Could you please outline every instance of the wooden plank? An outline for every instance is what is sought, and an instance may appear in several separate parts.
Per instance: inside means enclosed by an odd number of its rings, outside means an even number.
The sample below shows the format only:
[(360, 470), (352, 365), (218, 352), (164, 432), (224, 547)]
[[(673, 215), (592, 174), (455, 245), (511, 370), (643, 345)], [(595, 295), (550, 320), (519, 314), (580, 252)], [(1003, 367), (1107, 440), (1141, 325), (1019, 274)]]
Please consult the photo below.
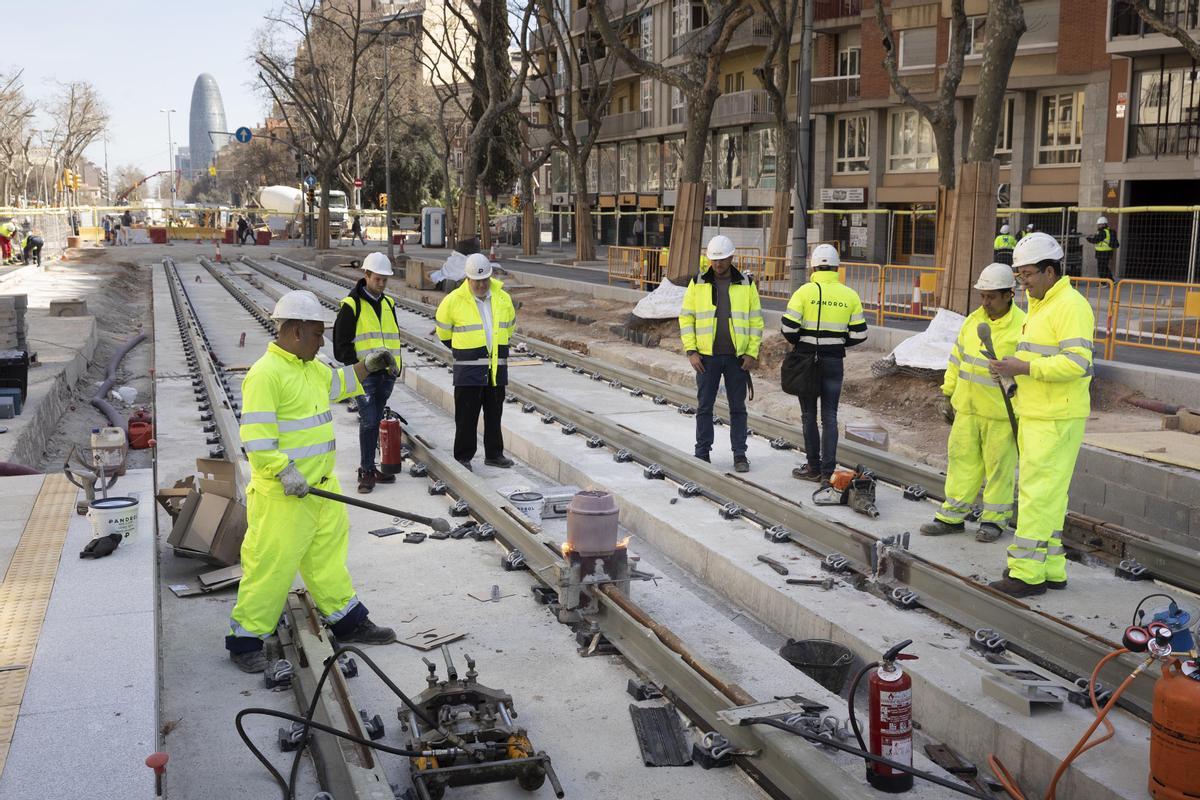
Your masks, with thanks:
[(1086, 434), (1084, 438), (1084, 443), (1108, 450), (1173, 465), (1200, 470), (1200, 437), (1178, 431), (1158, 431)]

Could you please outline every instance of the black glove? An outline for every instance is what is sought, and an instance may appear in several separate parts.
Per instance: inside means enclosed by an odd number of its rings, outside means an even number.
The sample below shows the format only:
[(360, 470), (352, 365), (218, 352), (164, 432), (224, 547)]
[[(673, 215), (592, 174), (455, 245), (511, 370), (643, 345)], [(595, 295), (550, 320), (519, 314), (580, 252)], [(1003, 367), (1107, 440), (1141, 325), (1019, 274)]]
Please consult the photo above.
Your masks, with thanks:
[(122, 539), (121, 534), (110, 534), (110, 535), (92, 539), (79, 554), (80, 558), (98, 559), (109, 555), (116, 550)]

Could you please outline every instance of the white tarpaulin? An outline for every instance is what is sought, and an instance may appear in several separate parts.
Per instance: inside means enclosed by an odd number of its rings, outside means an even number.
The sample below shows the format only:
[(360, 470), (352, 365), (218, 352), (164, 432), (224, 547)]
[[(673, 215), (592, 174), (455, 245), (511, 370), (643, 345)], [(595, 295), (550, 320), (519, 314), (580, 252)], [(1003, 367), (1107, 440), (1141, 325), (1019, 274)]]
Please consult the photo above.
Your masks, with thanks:
[(431, 273), (430, 278), (434, 283), (438, 283), (445, 279), (449, 279), (456, 282), (465, 279), (465, 270), (466, 256), (454, 250), (447, 259), (441, 268)]
[(943, 309), (939, 309), (926, 330), (903, 341), (891, 352), (897, 365), (932, 370), (945, 370), (952, 349), (965, 318), (958, 313)]
[(645, 319), (662, 319), (677, 318), (680, 314), (686, 287), (677, 286), (664, 279), (657, 288), (637, 302), (633, 312), (635, 316)]

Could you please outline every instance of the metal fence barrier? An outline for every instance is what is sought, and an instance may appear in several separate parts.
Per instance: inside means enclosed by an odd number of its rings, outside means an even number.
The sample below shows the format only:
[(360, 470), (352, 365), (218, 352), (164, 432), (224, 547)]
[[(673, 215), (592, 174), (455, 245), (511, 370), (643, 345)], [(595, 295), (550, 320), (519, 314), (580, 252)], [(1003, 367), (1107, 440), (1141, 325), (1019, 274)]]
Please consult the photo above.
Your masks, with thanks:
[(940, 281), (945, 270), (940, 267), (887, 264), (883, 267), (879, 317), (881, 321), (887, 316), (914, 319), (932, 319), (937, 307)]
[(1116, 285), (1108, 343), (1109, 357), (1113, 358), (1116, 345), (1200, 355), (1200, 288), (1184, 284), (1155, 281), (1133, 280), (1121, 280)]

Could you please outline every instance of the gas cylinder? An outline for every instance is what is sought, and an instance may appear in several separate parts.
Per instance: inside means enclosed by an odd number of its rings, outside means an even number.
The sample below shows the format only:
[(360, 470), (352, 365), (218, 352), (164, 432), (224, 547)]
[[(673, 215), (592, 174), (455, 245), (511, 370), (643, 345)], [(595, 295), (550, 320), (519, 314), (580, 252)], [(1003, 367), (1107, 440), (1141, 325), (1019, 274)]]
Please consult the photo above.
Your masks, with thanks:
[(379, 429), (380, 469), (384, 474), (394, 475), (402, 472), (402, 430), (401, 423), (404, 419), (389, 408), (385, 408)]
[[(869, 750), (873, 754), (910, 766), (912, 761), (912, 680), (896, 662), (900, 660), (911, 660), (917, 657), (899, 652), (912, 641), (906, 640), (896, 645), (884, 654), (879, 667), (870, 674), (868, 682), (869, 710)], [(880, 791), (888, 793), (901, 793), (913, 788), (912, 774), (869, 760), (866, 775), (869, 784)]]
[(1148, 785), (1150, 795), (1157, 800), (1189, 800), (1200, 796), (1200, 663), (1195, 659), (1172, 658), (1161, 667), (1162, 674), (1155, 686), (1153, 696), (1149, 778)]

